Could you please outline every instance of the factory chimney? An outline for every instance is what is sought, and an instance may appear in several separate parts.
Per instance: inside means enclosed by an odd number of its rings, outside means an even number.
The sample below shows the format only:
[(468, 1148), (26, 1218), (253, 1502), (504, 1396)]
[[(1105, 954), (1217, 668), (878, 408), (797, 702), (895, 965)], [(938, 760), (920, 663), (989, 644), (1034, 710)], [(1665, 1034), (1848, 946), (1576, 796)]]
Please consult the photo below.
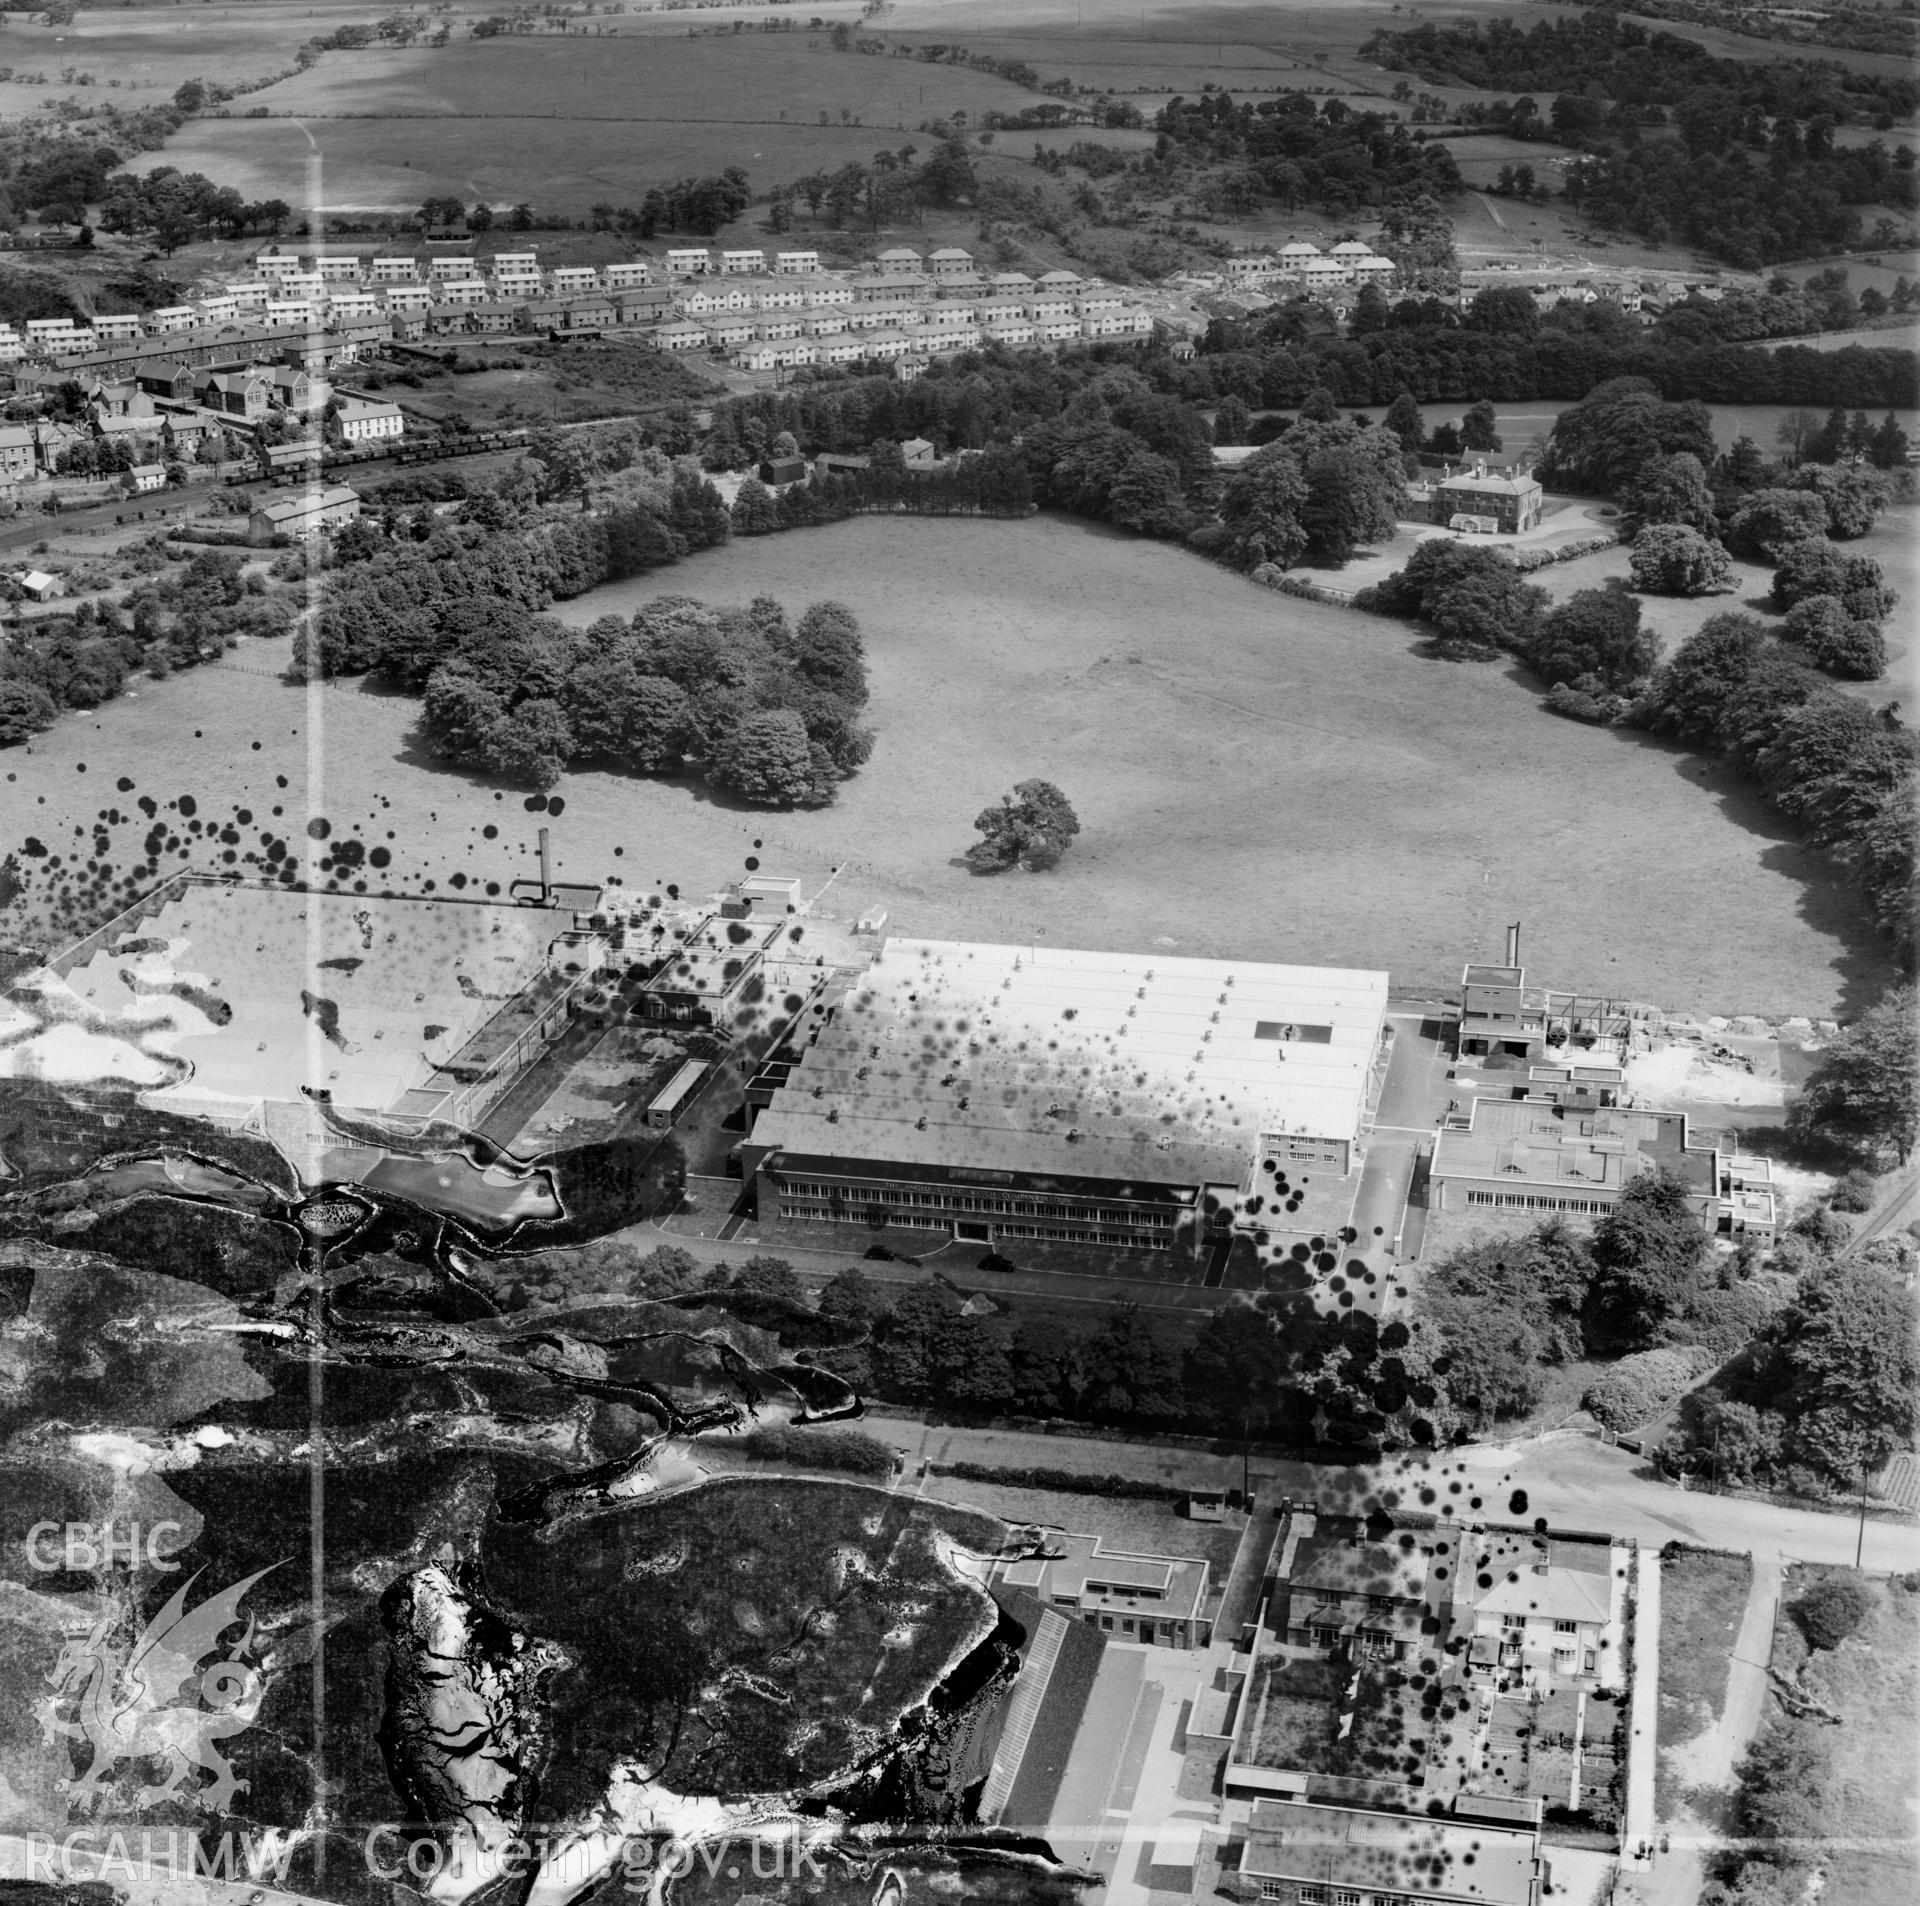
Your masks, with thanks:
[[(1506, 938), (1506, 966), (1517, 968), (1520, 963), (1520, 923), (1516, 922), (1508, 927)], [(543, 854), (545, 835), (542, 829)]]

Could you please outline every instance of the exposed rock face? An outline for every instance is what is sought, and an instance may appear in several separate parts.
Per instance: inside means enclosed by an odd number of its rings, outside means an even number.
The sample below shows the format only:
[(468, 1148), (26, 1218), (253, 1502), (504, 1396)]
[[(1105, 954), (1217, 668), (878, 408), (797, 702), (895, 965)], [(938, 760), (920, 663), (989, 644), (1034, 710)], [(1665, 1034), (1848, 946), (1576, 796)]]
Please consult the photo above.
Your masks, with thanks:
[(527, 1820), (551, 1743), (546, 1683), (552, 1674), (574, 1664), (557, 1644), (524, 1634), (480, 1603), (466, 1572), (431, 1564), (399, 1579), (384, 1596), (381, 1611), (389, 1639), (382, 1742), (395, 1786), (426, 1821), (467, 1831), (481, 1847), (510, 1838)]

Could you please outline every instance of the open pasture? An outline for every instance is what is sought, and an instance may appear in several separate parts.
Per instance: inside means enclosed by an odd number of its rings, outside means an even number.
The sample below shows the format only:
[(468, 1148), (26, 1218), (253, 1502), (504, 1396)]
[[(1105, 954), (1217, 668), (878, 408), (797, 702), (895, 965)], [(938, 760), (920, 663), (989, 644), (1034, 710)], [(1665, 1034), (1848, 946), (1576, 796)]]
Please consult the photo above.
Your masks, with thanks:
[(195, 77), (240, 85), (292, 70), (298, 45), (351, 24), (372, 24), (388, 10), (364, 0), (321, 0), (311, 6), (286, 0), (254, 0), (254, 4), (186, 7), (146, 0), (125, 0), (111, 9), (82, 11), (64, 25), (47, 25), (41, 15), (9, 14), (0, 45), (0, 63), (23, 75), (44, 75), (44, 83), (0, 82), (0, 113), (27, 113), (63, 97), (91, 107), (110, 103), (131, 111), (169, 101), (179, 85)]
[[(1362, 44), (1381, 28), (1401, 30), (1418, 23), (1418, 14), (1383, 0), (1321, 0), (1319, 4), (1275, 6), (1266, 0), (987, 0), (899, 0), (886, 15), (885, 30), (895, 39), (962, 42), (973, 51), (1025, 59), (1046, 77), (1064, 74), (1079, 83), (1115, 89), (1195, 92), (1209, 80), (1228, 90), (1272, 85), (1389, 91), (1393, 79), (1358, 55)], [(1464, 0), (1446, 10), (1445, 18), (1503, 18), (1525, 27), (1535, 19), (1555, 17), (1553, 8), (1527, 0)]]
[(308, 154), (318, 146), (328, 203), (352, 209), (410, 209), (431, 192), (582, 213), (594, 202), (636, 203), (648, 188), (681, 176), (741, 165), (759, 189), (908, 143), (928, 149), (921, 123), (960, 112), (1021, 111), (1037, 96), (1010, 82), (964, 68), (833, 52), (822, 35), (658, 36), (499, 38), (429, 49), (329, 53), (309, 71), (248, 97), (270, 117), (198, 120), (149, 162), (205, 172), (247, 193), (303, 198)]
[[(1463, 960), (1496, 952), (1508, 921), (1525, 921), (1530, 963), (1557, 981), (1689, 1008), (1831, 1014), (1881, 983), (1886, 967), (1848, 895), (1735, 776), (1677, 748), (1548, 718), (1518, 669), (1433, 662), (1404, 625), (1268, 593), (1178, 550), (1043, 516), (1020, 524), (872, 519), (731, 546), (654, 578), (595, 591), (558, 611), (580, 625), (670, 591), (726, 602), (766, 591), (791, 606), (838, 596), (860, 616), (872, 666), (874, 758), (828, 810), (771, 814), (725, 804), (692, 785), (594, 772), (566, 776), (552, 833), (561, 876), (714, 889), (753, 855), (818, 887), (838, 867), (829, 906), (846, 916), (878, 904), (905, 933), (1387, 967), (1402, 988), (1455, 984)], [(304, 692), (273, 679), (280, 646), (250, 643), (222, 666), (156, 683), (5, 754), (0, 837), (86, 854), (86, 833), (123, 775), (163, 801), (190, 792), (210, 816), (244, 806), (291, 833), (310, 810), (393, 851), (392, 883), (507, 880), (529, 872), (537, 818), (519, 793), (444, 771), (416, 742), (417, 702), (352, 684)], [(978, 810), (1033, 774), (1058, 781), (1078, 808), (1085, 832), (1055, 873), (979, 879), (956, 864)]]

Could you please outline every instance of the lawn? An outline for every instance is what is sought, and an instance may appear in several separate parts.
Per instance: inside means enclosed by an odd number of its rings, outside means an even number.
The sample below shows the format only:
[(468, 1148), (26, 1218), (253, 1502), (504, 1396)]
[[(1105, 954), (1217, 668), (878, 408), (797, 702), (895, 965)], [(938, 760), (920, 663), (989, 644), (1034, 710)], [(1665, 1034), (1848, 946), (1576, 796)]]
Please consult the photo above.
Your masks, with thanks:
[(1349, 1676), (1339, 1663), (1267, 1658), (1255, 1668), (1244, 1698), (1247, 1717), (1233, 1751), (1236, 1759), (1252, 1765), (1279, 1770), (1300, 1769), (1321, 1771), (1333, 1748), (1341, 1703)]
[(1660, 1758), (1656, 1776), (1659, 1816), (1670, 1819), (1682, 1796), (1670, 1753), (1715, 1728), (1724, 1712), (1732, 1655), (1752, 1579), (1751, 1557), (1678, 1548), (1662, 1556), (1660, 1596), (1657, 1745)]
[[(162, 801), (192, 793), (210, 822), (246, 807), (258, 827), (311, 813), (392, 852), (392, 884), (505, 881), (532, 871), (537, 827), (552, 827), (556, 877), (715, 890), (753, 857), (816, 890), (836, 872), (824, 909), (847, 920), (878, 904), (899, 933), (1380, 968), (1405, 990), (1456, 985), (1462, 961), (1497, 951), (1505, 923), (1523, 921), (1531, 968), (1555, 981), (1686, 1009), (1830, 1015), (1885, 975), (1850, 896), (1730, 772), (1648, 738), (1554, 720), (1516, 668), (1436, 663), (1403, 625), (1265, 592), (1189, 554), (1077, 522), (1041, 517), (1015, 524), (952, 519), (903, 524), (877, 518), (733, 545), (650, 580), (595, 590), (558, 610), (579, 625), (669, 591), (718, 600), (843, 598), (861, 618), (873, 677), (874, 757), (828, 810), (772, 814), (732, 806), (698, 785), (589, 771), (564, 778), (561, 817), (530, 812), (523, 793), (443, 771), (415, 740), (416, 701), (354, 684), (303, 692), (277, 680), (285, 646), (248, 642), (222, 666), (151, 683), (6, 755), (0, 838), (81, 851), (119, 776)], [(957, 863), (974, 815), (1018, 779), (1053, 778), (1077, 805), (1084, 832), (1055, 872), (979, 878)], [(143, 822), (108, 842), (122, 864)]]
[(1853, 1570), (1835, 1566), (1807, 1566), (1792, 1574), (1775, 1623), (1772, 1660), (1778, 1672), (1790, 1676), (1799, 1668), (1802, 1688), (1844, 1718), (1844, 1726), (1823, 1731), (1834, 1773), (1829, 1831), (1833, 1844), (1824, 1861), (1824, 1896), (1854, 1906), (1904, 1906), (1920, 1892), (1920, 1860), (1916, 1851), (1914, 1796), (1920, 1789), (1920, 1596), (1893, 1583), (1875, 1585), (1876, 1608), (1861, 1629), (1834, 1651), (1821, 1651), (1808, 1661), (1806, 1644), (1787, 1607), (1818, 1580), (1862, 1580)]
[[(1920, 602), (1920, 514), (1912, 505), (1890, 507), (1867, 536), (1841, 544), (1844, 553), (1868, 556), (1880, 562), (1901, 603), (1884, 627), (1888, 652), (1887, 672), (1875, 682), (1834, 684), (1840, 691), (1878, 706), (1891, 699), (1911, 706), (1920, 691), (1920, 643), (1915, 643), (1915, 604)], [(1658, 636), (1664, 657), (1713, 616), (1735, 611), (1756, 613), (1771, 630), (1782, 624), (1769, 599), (1773, 570), (1769, 565), (1735, 557), (1732, 564), (1736, 588), (1729, 594), (1692, 598), (1640, 596), (1643, 625)], [(1560, 602), (1582, 589), (1602, 587), (1629, 574), (1629, 551), (1620, 546), (1539, 570), (1530, 578)]]

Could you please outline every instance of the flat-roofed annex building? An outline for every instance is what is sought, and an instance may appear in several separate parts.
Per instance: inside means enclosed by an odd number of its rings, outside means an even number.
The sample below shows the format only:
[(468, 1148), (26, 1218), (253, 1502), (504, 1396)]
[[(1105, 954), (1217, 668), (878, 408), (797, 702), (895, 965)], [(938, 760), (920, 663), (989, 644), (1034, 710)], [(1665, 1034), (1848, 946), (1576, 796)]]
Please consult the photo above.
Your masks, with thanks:
[(874, 965), (815, 1034), (757, 1118), (741, 1158), (763, 1219), (889, 1222), (941, 1231), (963, 1240), (1031, 1239), (1196, 1254), (1249, 1206), (1283, 1227), (1287, 1187), (1349, 1180), (1374, 1093), (1387, 990), (1385, 972), (890, 938)]
[(1022, 1590), (1119, 1640), (1177, 1648), (1205, 1648), (1209, 1643), (1220, 1597), (1205, 1559), (1107, 1550), (1102, 1537), (1047, 1530), (1047, 1554), (992, 1565), (991, 1585)]
[(1239, 1853), (1238, 1869), (1224, 1874), (1225, 1890), (1238, 1900), (1280, 1902), (1284, 1906), (1477, 1906), (1537, 1906), (1544, 1878), (1539, 1829), (1444, 1818), (1414, 1817), (1288, 1801), (1263, 1800), (1255, 1803)]
[(1444, 1211), (1515, 1211), (1539, 1217), (1557, 1215), (1590, 1221), (1606, 1213), (1641, 1171), (1671, 1170), (1686, 1183), (1690, 1203), (1706, 1228), (1714, 1229), (1719, 1212), (1717, 1158), (1712, 1148), (1693, 1144), (1684, 1112), (1555, 1104), (1538, 1098), (1504, 1099), (1474, 1098), (1465, 1129), (1451, 1125), (1437, 1136), (1431, 1169), (1434, 1207)]

